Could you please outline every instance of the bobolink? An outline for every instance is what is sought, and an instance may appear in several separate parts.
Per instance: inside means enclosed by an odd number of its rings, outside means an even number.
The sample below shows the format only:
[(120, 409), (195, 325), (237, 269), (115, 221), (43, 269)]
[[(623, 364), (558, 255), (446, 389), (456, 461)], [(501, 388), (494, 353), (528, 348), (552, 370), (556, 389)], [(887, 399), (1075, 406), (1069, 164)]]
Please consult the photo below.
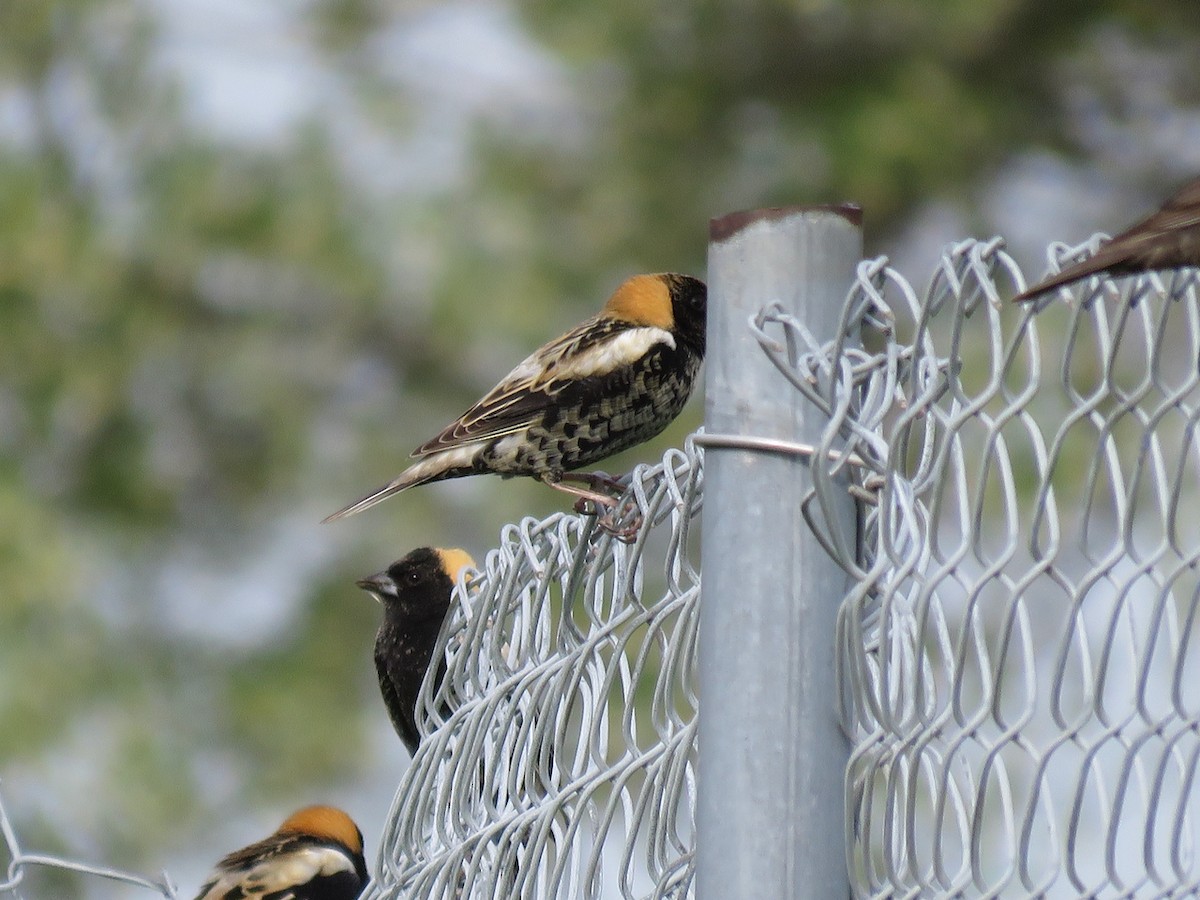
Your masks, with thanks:
[(330, 806), (312, 806), (297, 811), (287, 818), (272, 836), (223, 857), (195, 900), (350, 900), (359, 896), (368, 880), (361, 831), (345, 812)]
[[(384, 617), (376, 637), (374, 656), (381, 692), (394, 728), (411, 754), (415, 754), (420, 739), (415, 720), (417, 697), (432, 658), (437, 636), (448, 611), (453, 588), (464, 568), (475, 566), (471, 556), (459, 549), (421, 548), (414, 550), (382, 572), (358, 581), (357, 585), (370, 593), (384, 606)], [(441, 660), (435, 675), (435, 691), (444, 676), (445, 662)]]
[(685, 275), (669, 273), (633, 276), (618, 287), (600, 313), (530, 355), (474, 406), (411, 454), (420, 460), (387, 484), (326, 518), (327, 522), (360, 512), (409, 487), (445, 479), (485, 473), (534, 477), (560, 490), (610, 507), (614, 480), (605, 476), (566, 474), (656, 436), (678, 415), (689, 396), (705, 351), (707, 288), (701, 280)]
[(1094, 256), (1073, 265), (1037, 284), (1014, 298), (1016, 302), (1031, 300), (1047, 292), (1094, 274), (1103, 272), (1115, 276), (1127, 275), (1148, 271), (1200, 265), (1200, 178), (1188, 183), (1166, 201), (1160, 209), (1107, 241)]

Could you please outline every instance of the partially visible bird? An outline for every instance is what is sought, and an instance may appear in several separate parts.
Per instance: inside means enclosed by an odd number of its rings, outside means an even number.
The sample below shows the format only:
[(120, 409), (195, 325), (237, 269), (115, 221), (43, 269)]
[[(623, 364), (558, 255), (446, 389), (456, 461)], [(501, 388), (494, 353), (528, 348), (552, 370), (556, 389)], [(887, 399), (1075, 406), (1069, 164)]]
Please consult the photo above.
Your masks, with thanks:
[(599, 314), (534, 352), (470, 409), (411, 454), (419, 460), (390, 482), (326, 518), (327, 522), (360, 512), (407, 488), (444, 479), (487, 473), (505, 476), (532, 476), (559, 490), (611, 507), (614, 480), (606, 476), (566, 474), (656, 436), (678, 415), (689, 396), (705, 351), (707, 289), (703, 281), (687, 275), (668, 273), (633, 276), (618, 287)]
[[(372, 594), (384, 607), (384, 616), (375, 641), (374, 656), (381, 692), (393, 726), (411, 755), (416, 753), (420, 740), (415, 719), (417, 697), (431, 662), (437, 637), (449, 608), (452, 590), (464, 569), (475, 566), (472, 558), (461, 549), (418, 548), (394, 563), (384, 571), (358, 581), (356, 585)], [(445, 661), (441, 660), (435, 673), (434, 690), (445, 675)]]
[(290, 815), (270, 837), (234, 852), (220, 860), (195, 900), (353, 900), (361, 893), (369, 878), (364, 857), (362, 834), (352, 819), (340, 809), (319, 805), (304, 808)]
[(1168, 199), (1160, 209), (1113, 237), (1102, 246), (1095, 255), (1070, 266), (1016, 296), (1014, 302), (1031, 300), (1051, 290), (1100, 272), (1116, 276), (1134, 274), (1151, 270), (1173, 269), (1188, 266), (1200, 266), (1200, 177), (1188, 183)]

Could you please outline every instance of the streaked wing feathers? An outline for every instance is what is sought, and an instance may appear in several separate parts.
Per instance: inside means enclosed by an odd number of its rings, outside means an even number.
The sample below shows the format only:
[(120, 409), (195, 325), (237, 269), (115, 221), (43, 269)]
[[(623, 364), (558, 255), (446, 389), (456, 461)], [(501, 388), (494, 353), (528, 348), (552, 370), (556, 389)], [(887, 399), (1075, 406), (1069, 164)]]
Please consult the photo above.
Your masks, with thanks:
[(1114, 236), (1100, 247), (1093, 256), (1068, 266), (1058, 273), (1032, 286), (1014, 299), (1018, 302), (1036, 297), (1089, 276), (1104, 272), (1118, 275), (1148, 270), (1194, 265), (1200, 252), (1200, 179), (1196, 179), (1185, 186), (1156, 211)]
[(270, 895), (273, 900), (288, 900), (297, 896), (287, 888), (304, 885), (319, 876), (330, 876), (342, 871), (354, 872), (354, 864), (344, 853), (331, 847), (312, 842), (308, 837), (295, 835), (275, 835), (270, 838), (239, 850), (221, 860), (213, 877), (202, 888), (196, 900), (222, 900), (236, 888), (232, 896), (249, 900)]
[(593, 317), (559, 338), (542, 347), (512, 370), (496, 387), (439, 434), (416, 449), (411, 456), (421, 457), (473, 442), (491, 440), (518, 432), (536, 422), (566, 385), (588, 376), (602, 374), (635, 361), (657, 343), (675, 343), (670, 332), (655, 327), (637, 326), (612, 318)]

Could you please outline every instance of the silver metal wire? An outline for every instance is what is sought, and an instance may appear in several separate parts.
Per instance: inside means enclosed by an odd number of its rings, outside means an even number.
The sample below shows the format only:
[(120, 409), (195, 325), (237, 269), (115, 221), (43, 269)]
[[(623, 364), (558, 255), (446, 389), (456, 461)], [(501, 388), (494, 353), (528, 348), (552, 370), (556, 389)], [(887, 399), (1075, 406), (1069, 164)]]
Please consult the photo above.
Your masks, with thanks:
[[(818, 345), (799, 320), (767, 307), (749, 325), (783, 378), (830, 419), (821, 441), (812, 446), (766, 442), (753, 448), (808, 457), (816, 478), (802, 506), (815, 536), (853, 577), (836, 634), (843, 725), (854, 743), (846, 778), (848, 863), (856, 897), (1181, 897), (1200, 891), (1197, 762), (1200, 758), (1200, 653), (1195, 649), (1200, 589), (1200, 531), (1185, 498), (1199, 495), (1200, 319), (1194, 272), (1089, 282), (1025, 308), (1007, 302), (1025, 281), (999, 240), (951, 245), (922, 293), (880, 259), (862, 262), (846, 301), (838, 340)], [(637, 479), (639, 508), (663, 498), (652, 521), (670, 524), (661, 554), (647, 555), (649, 526), (630, 548), (590, 531), (587, 521), (565, 515), (511, 527), (460, 604), (449, 630), (451, 674), (441, 695), (425, 703), (430, 726), (442, 701), (455, 712), (422, 748), (397, 797), (375, 896), (662, 896), (690, 894), (696, 598), (699, 579), (685, 537), (699, 497), (696, 444), (751, 446), (745, 438), (711, 434)], [(826, 521), (848, 481), (861, 506), (859, 540), (850, 542)], [(631, 636), (643, 627), (664, 662), (658, 672)], [(648, 591), (649, 575), (666, 572), (663, 588)], [(1060, 246), (1055, 261), (1081, 252)]]
[(10, 897), (19, 900), (23, 897), (20, 889), (30, 867), (41, 867), (62, 870), (131, 885), (151, 891), (170, 900), (177, 900), (177, 890), (167, 873), (163, 872), (159, 881), (108, 867), (87, 864), (49, 855), (28, 853), (21, 849), (14, 827), (0, 795), (0, 844), (3, 848), (0, 862), (7, 862), (6, 871), (0, 882), (0, 897)]
[[(1195, 439), (1200, 396), (1200, 320), (1194, 272), (1162, 273), (1135, 279), (1094, 279), (1026, 308), (1006, 301), (1024, 282), (1000, 243), (966, 241), (949, 248), (923, 296), (882, 260), (863, 262), (845, 308), (845, 336), (864, 330), (863, 351), (842, 340), (815, 347), (801, 323), (768, 309), (754, 322), (762, 347), (791, 384), (831, 417), (817, 456), (843, 460), (821, 470), (807, 508), (815, 532), (857, 582), (841, 609), (838, 639), (843, 722), (855, 745), (847, 773), (847, 852), (856, 897), (1183, 897), (1200, 892), (1197, 762), (1200, 757), (1200, 658), (1196, 640), (1200, 587), (1200, 519), (1188, 512), (1188, 502), (1200, 502), (1200, 453)], [(873, 475), (876, 503), (862, 505), (861, 548), (843, 546), (824, 525), (823, 509), (845, 475), (866, 486), (865, 471)], [(1081, 249), (1058, 247), (1053, 262), (1073, 258)]]
[(508, 526), (478, 572), (458, 594), (442, 635), (447, 647), (447, 674), (436, 696), (424, 685), (418, 721), (425, 737), (400, 786), (382, 842), (379, 867), (367, 897), (674, 897), (687, 895), (692, 878), (696, 713), (695, 678), (699, 573), (691, 527), (701, 508), (701, 452), (690, 439), (683, 450), (670, 450), (660, 465), (635, 469), (628, 497), (642, 523), (633, 542), (627, 544), (601, 531), (592, 517), (562, 514)]
[[(855, 897), (1182, 897), (1200, 894), (1200, 517), (1187, 511), (1200, 497), (1200, 304), (1193, 270), (1118, 280), (1094, 278), (1023, 307), (1007, 302), (1025, 280), (998, 240), (949, 246), (923, 292), (880, 259), (861, 262), (834, 342), (817, 343), (800, 320), (769, 306), (747, 324), (780, 374), (780, 390), (795, 390), (829, 418), (821, 440), (810, 445), (703, 433), (632, 476), (625, 521), (641, 521), (630, 544), (613, 538), (587, 516), (561, 514), (511, 525), (456, 599), (442, 636), (448, 671), (438, 692), (424, 685), (417, 722), (425, 739), (398, 789), (367, 898), (661, 898), (693, 895), (699, 564), (694, 526), (702, 506), (703, 444), (806, 457), (815, 478), (801, 507), (816, 539), (853, 578), (837, 619), (838, 703), (853, 749), (845, 778), (847, 859)], [(171, 885), (22, 852), (0, 802), (0, 832), (10, 860), (0, 896), (15, 896), (28, 865), (53, 865), (140, 885), (174, 897)], [(851, 540), (828, 521), (847, 487), (859, 501), (860, 533)], [(1095, 245), (1052, 248), (1052, 268)]]

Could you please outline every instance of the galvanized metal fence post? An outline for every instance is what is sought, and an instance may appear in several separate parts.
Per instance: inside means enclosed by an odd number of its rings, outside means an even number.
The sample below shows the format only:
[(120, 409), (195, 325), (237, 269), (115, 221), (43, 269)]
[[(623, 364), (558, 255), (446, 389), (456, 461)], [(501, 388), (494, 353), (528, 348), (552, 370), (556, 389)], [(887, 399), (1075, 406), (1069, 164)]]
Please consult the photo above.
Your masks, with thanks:
[[(702, 547), (703, 577), (700, 619), (700, 699), (697, 819), (697, 896), (703, 900), (846, 897), (849, 891), (844, 842), (844, 774), (849, 747), (840, 727), (834, 677), (834, 640), (837, 603), (847, 587), (846, 574), (822, 549), (803, 520), (800, 501), (811, 486), (811, 459), (760, 450), (710, 446), (706, 453)], [(832, 338), (861, 252), (861, 218), (856, 206), (770, 209), (731, 214), (710, 222), (706, 429), (709, 434), (737, 435), (815, 444), (825, 424), (819, 411), (802, 400), (767, 359), (748, 328), (748, 319), (774, 301), (802, 320), (818, 340)], [(847, 494), (843, 525), (853, 535), (854, 507)]]

